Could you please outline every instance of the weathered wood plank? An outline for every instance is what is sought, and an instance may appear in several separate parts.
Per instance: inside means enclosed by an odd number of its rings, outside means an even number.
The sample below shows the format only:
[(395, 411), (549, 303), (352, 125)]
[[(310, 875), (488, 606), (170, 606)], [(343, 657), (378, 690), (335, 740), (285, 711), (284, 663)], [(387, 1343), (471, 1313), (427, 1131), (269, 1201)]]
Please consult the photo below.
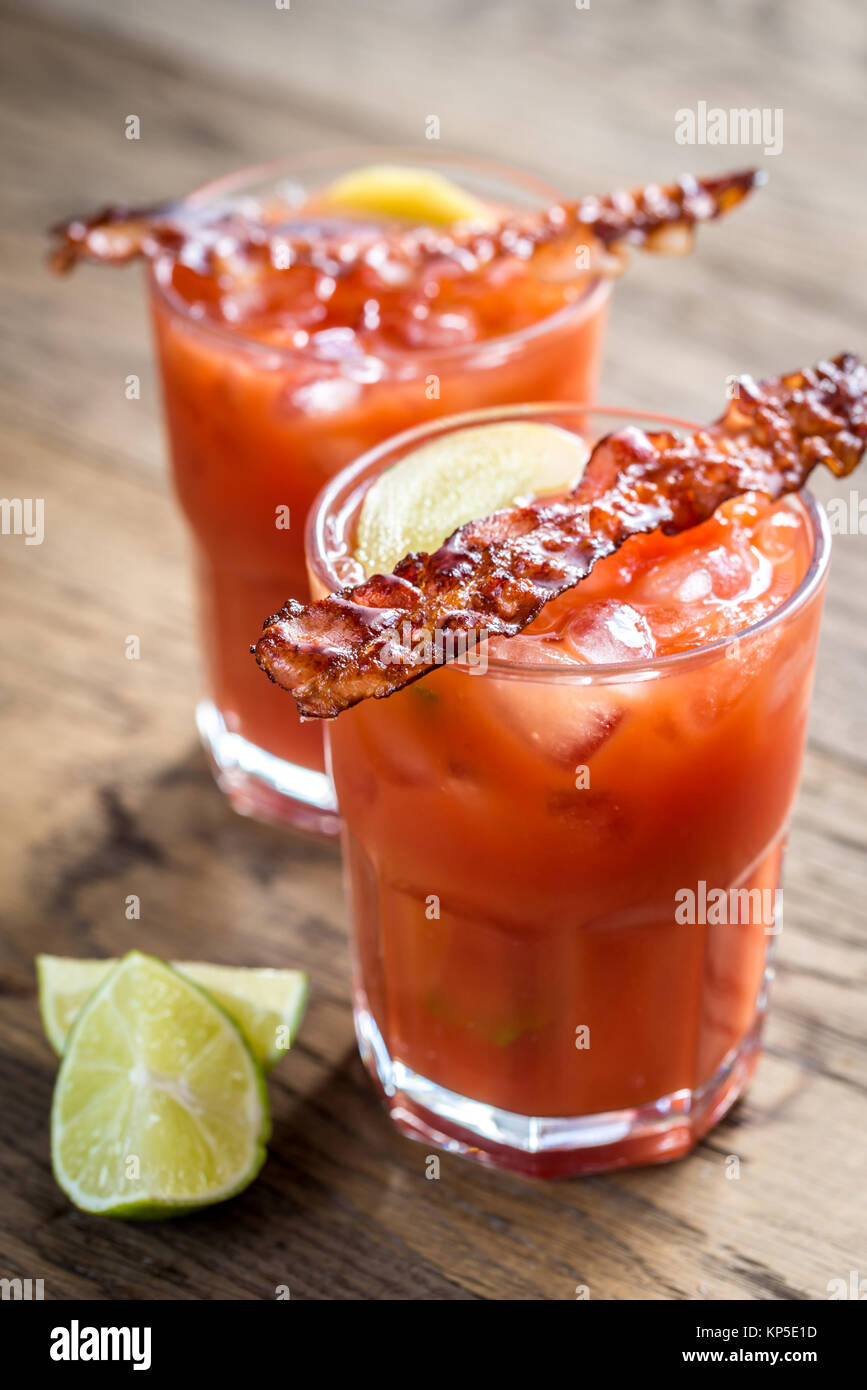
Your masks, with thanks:
[[(865, 19), (855, 4), (680, 5), (670, 0), (577, 10), (567, 3), (471, 5), (296, 0), (288, 13), (216, 0), (117, 7), (108, 0), (36, 1), (3, 17), (0, 100), (8, 236), (0, 268), (3, 315), (4, 494), (45, 496), (49, 528), (41, 548), (0, 540), (4, 638), (0, 716), (6, 740), (0, 870), (5, 891), (0, 949), (0, 1273), (45, 1278), (47, 1297), (261, 1299), (288, 1283), (293, 1297), (340, 1299), (569, 1299), (586, 1282), (594, 1299), (816, 1298), (863, 1259), (865, 1084), (865, 794), (867, 787), (865, 537), (840, 537), (831, 578), (807, 761), (787, 859), (786, 910), (765, 1056), (747, 1099), (690, 1160), (672, 1167), (551, 1185), (529, 1184), (445, 1158), (438, 1183), (424, 1179), (424, 1149), (397, 1136), (378, 1107), (355, 1055), (337, 852), (236, 818), (221, 802), (196, 748), (190, 717), (196, 683), (185, 539), (165, 484), (155, 378), (138, 275), (87, 271), (58, 285), (41, 264), (40, 230), (55, 217), (109, 198), (155, 199), (252, 160), (360, 140), (422, 143), (425, 115), (440, 114), (444, 144), (528, 165), (574, 191), (753, 161), (755, 153), (675, 145), (674, 111), (697, 102), (784, 108), (786, 141), (769, 189), (682, 264), (639, 259), (615, 295), (603, 397), (702, 417), (718, 409), (721, 380), (733, 370), (771, 371), (864, 342), (865, 291), (858, 238), (867, 202), (863, 147), (857, 136)], [(271, 1157), (259, 1182), (223, 1210), (159, 1228), (96, 1222), (72, 1210), (51, 1180), (47, 1118), (55, 1066), (34, 1009), (33, 953), (114, 954), (133, 941), (166, 956), (304, 965), (314, 982), (302, 1040), (270, 1081), (275, 1123)], [(142, 141), (123, 140), (123, 117), (141, 115)], [(124, 661), (123, 638), (141, 636), (142, 661)], [(141, 896), (142, 922), (124, 920), (126, 894)], [(124, 400), (123, 377), (140, 375), (142, 400)], [(740, 1159), (740, 1178), (727, 1177), (728, 1157)]]

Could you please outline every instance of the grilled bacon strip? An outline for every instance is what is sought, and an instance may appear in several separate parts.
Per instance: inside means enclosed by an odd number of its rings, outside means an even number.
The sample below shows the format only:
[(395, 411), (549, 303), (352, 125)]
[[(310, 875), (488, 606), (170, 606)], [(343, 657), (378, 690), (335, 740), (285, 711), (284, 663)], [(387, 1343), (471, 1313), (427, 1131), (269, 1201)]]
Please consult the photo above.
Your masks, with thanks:
[[(365, 698), (384, 698), (446, 662), (450, 644), (433, 639), (437, 632), (463, 633), (470, 644), (483, 634), (513, 636), (526, 628), (546, 602), (582, 581), (598, 560), (615, 552), (630, 536), (658, 529), (672, 535), (704, 522), (725, 500), (752, 490), (772, 498), (801, 489), (815, 466), (822, 462), (838, 477), (853, 471), (867, 446), (867, 368), (852, 354), (843, 354), (834, 360), (759, 383), (743, 375), (721, 420), (693, 434), (645, 433), (634, 426), (605, 437), (595, 447), (578, 486), (565, 501), (510, 508), (460, 527), (435, 553), (408, 555), (390, 575), (379, 575), (306, 606), (292, 599), (266, 623), (253, 653), (267, 676), (292, 694), (303, 717), (332, 718)], [(409, 623), (411, 642), (401, 640)]]
[(426, 228), (372, 230), (363, 226), (331, 236), (305, 233), (303, 222), (255, 222), (228, 205), (210, 208), (178, 203), (140, 209), (118, 206), (75, 218), (52, 229), (57, 242), (49, 261), (56, 271), (67, 272), (83, 260), (119, 265), (140, 257), (151, 258), (163, 251), (184, 254), (203, 274), (220, 267), (229, 248), (255, 262), (282, 270), (305, 264), (333, 276), (347, 277), (363, 268), (369, 273), (393, 275), (396, 269), (414, 270), (434, 260), (448, 259), (466, 274), (474, 273), (497, 258), (512, 255), (527, 259), (539, 248), (577, 234), (588, 248), (591, 270), (611, 275), (622, 269), (623, 261), (610, 252), (631, 245), (659, 251), (681, 252), (689, 249), (692, 230), (696, 224), (716, 219), (733, 209), (766, 178), (761, 171), (748, 170), (709, 179), (686, 175), (666, 186), (651, 184), (634, 191), (587, 197), (555, 205), (541, 213), (527, 213), (504, 218), (495, 228), (459, 227), (453, 230)]

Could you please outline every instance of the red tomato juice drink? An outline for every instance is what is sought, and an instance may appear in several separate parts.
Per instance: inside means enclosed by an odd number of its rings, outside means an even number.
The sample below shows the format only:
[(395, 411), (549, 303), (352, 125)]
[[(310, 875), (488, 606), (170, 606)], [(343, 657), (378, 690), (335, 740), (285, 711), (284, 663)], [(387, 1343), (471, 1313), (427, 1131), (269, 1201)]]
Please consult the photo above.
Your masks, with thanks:
[[(207, 654), (207, 686), (198, 710), (198, 726), (222, 788), (237, 809), (324, 833), (337, 831), (336, 802), (324, 765), (321, 729), (301, 722), (284, 696), (262, 680), (248, 652), (269, 606), (306, 590), (303, 527), (313, 499), (326, 481), (366, 449), (425, 419), (478, 407), (533, 400), (593, 399), (611, 282), (579, 274), (544, 277), (525, 262), (501, 257), (481, 279), (451, 283), (434, 268), (426, 280), (369, 293), (312, 270), (255, 279), (242, 258), (228, 256), (222, 275), (200, 273), (193, 245), (181, 256), (162, 254), (152, 262), (149, 279), (175, 485), (192, 534), (203, 647)], [(371, 158), (369, 152), (296, 161), (243, 172), (200, 190), (185, 206), (194, 210), (231, 204), (252, 212), (282, 200), (294, 224), (315, 235), (318, 219), (333, 233), (334, 213), (322, 213), (318, 192)], [(547, 207), (557, 191), (524, 175), (471, 160), (412, 157), (406, 162), (435, 170), (491, 209)]]
[[(547, 605), (523, 635), (489, 640), (480, 650), (383, 700), (366, 700), (328, 724), (331, 766), (341, 809), (354, 953), (356, 1026), (362, 1054), (401, 1130), (430, 1143), (534, 1176), (574, 1174), (676, 1158), (688, 1152), (743, 1091), (756, 1065), (773, 942), (782, 925), (779, 869), (801, 764), (829, 549), (826, 519), (808, 492), (772, 503), (748, 494), (723, 505), (708, 522), (677, 536), (635, 536), (575, 588)], [(429, 439), (480, 421), (475, 415), (416, 430), (366, 456), (326, 487), (308, 526), (308, 554), (315, 594), (355, 582), (352, 534), (364, 492), (383, 471)], [(538, 420), (596, 438), (643, 418), (634, 413), (538, 407), (485, 414), (485, 420)]]

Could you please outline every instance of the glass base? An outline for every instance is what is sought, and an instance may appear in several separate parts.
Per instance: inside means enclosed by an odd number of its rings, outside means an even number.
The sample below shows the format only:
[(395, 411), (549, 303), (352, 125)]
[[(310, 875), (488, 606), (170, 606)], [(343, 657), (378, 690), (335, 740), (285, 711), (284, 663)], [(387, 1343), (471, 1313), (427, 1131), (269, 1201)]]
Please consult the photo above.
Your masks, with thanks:
[(216, 780), (232, 807), (239, 813), (280, 826), (287, 826), (324, 835), (337, 835), (340, 825), (334, 788), (330, 778), (324, 773), (286, 762), (229, 730), (220, 712), (211, 701), (201, 701), (196, 709), (196, 724)]
[(739, 1045), (728, 1054), (713, 1076), (694, 1091), (681, 1090), (635, 1108), (575, 1117), (520, 1115), (463, 1097), (414, 1072), (390, 1056), (380, 1032), (362, 996), (355, 1009), (356, 1032), (363, 1062), (384, 1098), (395, 1125), (405, 1136), (479, 1162), (533, 1177), (566, 1177), (679, 1159), (691, 1151), (703, 1135), (721, 1119), (748, 1085), (759, 1058), (763, 1000), (751, 1029)]

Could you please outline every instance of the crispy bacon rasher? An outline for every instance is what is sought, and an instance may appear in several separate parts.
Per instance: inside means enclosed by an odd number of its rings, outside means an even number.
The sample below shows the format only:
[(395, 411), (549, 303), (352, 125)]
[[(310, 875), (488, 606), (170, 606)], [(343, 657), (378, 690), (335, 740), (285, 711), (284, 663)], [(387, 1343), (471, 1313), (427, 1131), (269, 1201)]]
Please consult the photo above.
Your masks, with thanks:
[(72, 219), (51, 229), (58, 242), (50, 257), (53, 268), (64, 273), (83, 260), (120, 265), (140, 257), (151, 258), (162, 252), (181, 254), (203, 274), (220, 269), (228, 255), (240, 253), (250, 262), (281, 271), (305, 264), (334, 277), (347, 277), (360, 270), (387, 278), (444, 258), (469, 275), (504, 255), (527, 259), (540, 248), (576, 235), (589, 251), (589, 269), (603, 274), (617, 274), (624, 261), (613, 252), (632, 245), (675, 254), (689, 249), (694, 225), (718, 218), (736, 207), (766, 177), (758, 170), (748, 170), (711, 178), (683, 175), (677, 182), (560, 203), (545, 210), (506, 217), (492, 228), (468, 224), (446, 230), (427, 227), (371, 229), (362, 224), (348, 232), (344, 226), (329, 238), (325, 223), (311, 232), (304, 220), (287, 221), (284, 208), (271, 220), (254, 221), (231, 204), (213, 206), (177, 203), (141, 209), (117, 206)]
[(823, 463), (838, 477), (852, 472), (867, 446), (867, 368), (852, 354), (845, 355), (759, 384), (748, 376), (738, 378), (732, 399), (718, 423), (692, 434), (646, 433), (632, 426), (605, 437), (595, 447), (579, 484), (566, 500), (505, 509), (459, 528), (435, 553), (408, 555), (390, 575), (379, 575), (306, 606), (292, 599), (266, 623), (253, 653), (267, 675), (293, 695), (303, 717), (332, 718), (363, 699), (386, 697), (448, 660), (456, 644), (431, 640), (434, 633), (516, 635), (534, 619), (544, 604), (580, 582), (600, 559), (615, 552), (630, 536), (658, 529), (672, 535), (704, 522), (725, 500), (752, 490), (772, 498), (801, 489), (816, 464)]

